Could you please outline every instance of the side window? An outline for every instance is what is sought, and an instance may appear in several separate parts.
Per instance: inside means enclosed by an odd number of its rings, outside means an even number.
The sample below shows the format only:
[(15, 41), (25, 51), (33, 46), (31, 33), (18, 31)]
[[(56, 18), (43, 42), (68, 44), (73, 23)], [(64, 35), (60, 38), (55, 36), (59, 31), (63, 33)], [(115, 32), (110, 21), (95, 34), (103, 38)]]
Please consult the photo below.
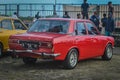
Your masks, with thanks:
[(92, 35), (96, 35), (99, 34), (97, 30), (92, 23), (86, 23), (88, 30), (88, 34)]
[(18, 20), (14, 20), (14, 23), (15, 29), (20, 30), (26, 30), (26, 26), (25, 28), (24, 25)]
[(78, 35), (85, 35), (86, 34), (86, 30), (84, 24), (85, 23), (79, 22), (78, 22), (76, 26), (77, 31)]
[(4, 29), (12, 30), (12, 25), (11, 20), (4, 20), (1, 22), (1, 26), (0, 27)]

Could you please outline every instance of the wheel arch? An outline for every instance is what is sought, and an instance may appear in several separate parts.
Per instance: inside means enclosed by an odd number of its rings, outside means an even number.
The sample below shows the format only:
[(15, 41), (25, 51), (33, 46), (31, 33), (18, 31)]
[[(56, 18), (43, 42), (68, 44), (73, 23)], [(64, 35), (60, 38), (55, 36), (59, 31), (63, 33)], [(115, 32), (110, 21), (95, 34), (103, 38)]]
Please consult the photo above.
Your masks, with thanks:
[[(112, 43), (108, 43), (105, 47), (104, 54), (103, 52), (102, 59), (105, 60), (111, 60), (113, 53), (113, 48)], [(111, 54), (108, 55), (108, 52), (106, 51), (108, 47), (109, 45), (111, 48), (111, 52), (112, 50), (111, 55), (112, 56), (108, 56)]]
[[(72, 47), (71, 49), (70, 48), (65, 58), (65, 60), (63, 61), (63, 66), (64, 66), (64, 68), (66, 68), (66, 69), (72, 69), (75, 68), (79, 60), (79, 51), (78, 48), (75, 47)], [(76, 59), (75, 56), (73, 56), (74, 53), (76, 55)], [(73, 57), (71, 58), (71, 53)], [(72, 53), (72, 51), (75, 51)], [(75, 53), (74, 52), (75, 52)]]
[(79, 51), (78, 47), (74, 46), (75, 47), (71, 47), (68, 51), (65, 58), (65, 60), (68, 54), (72, 49), (76, 49), (78, 53), (78, 61), (80, 57), (79, 58), (80, 54), (80, 49)]
[(107, 45), (109, 45), (109, 43), (112, 47), (113, 49), (114, 44), (113, 46), (112, 42), (108, 42), (105, 46), (103, 55), (104, 55)]
[(114, 45), (114, 44), (111, 43), (113, 42), (108, 42), (105, 47), (106, 49), (106, 47), (109, 43), (112, 47), (113, 49)]

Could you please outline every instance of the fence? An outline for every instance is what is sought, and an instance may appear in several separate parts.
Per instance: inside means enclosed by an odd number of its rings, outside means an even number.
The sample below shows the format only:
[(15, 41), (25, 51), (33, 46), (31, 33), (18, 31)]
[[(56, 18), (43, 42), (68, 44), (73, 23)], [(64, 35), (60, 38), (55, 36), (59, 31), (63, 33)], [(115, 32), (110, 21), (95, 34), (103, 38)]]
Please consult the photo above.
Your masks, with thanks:
[[(49, 17), (53, 16), (53, 13), (57, 13), (58, 16), (62, 17), (62, 16), (64, 12), (64, 11), (68, 11), (69, 15), (73, 18), (76, 18), (77, 13), (81, 13), (81, 4), (55, 4), (57, 5), (53, 4), (44, 4), (35, 3), (31, 4), (0, 4), (0, 14), (2, 15), (6, 15), (10, 16), (15, 12), (19, 13), (18, 14), (18, 16), (23, 17), (34, 17), (37, 12), (39, 12), (39, 15), (42, 17)], [(102, 19), (102, 14), (105, 13), (107, 14), (108, 12), (107, 13), (108, 9), (108, 7), (105, 3), (105, 5), (90, 4), (89, 12), (89, 16), (90, 16), (94, 13), (93, 12), (97, 10), (97, 7), (99, 7), (99, 14)], [(114, 18), (116, 21), (116, 26), (119, 27), (120, 27), (120, 4), (113, 5), (114, 7)]]

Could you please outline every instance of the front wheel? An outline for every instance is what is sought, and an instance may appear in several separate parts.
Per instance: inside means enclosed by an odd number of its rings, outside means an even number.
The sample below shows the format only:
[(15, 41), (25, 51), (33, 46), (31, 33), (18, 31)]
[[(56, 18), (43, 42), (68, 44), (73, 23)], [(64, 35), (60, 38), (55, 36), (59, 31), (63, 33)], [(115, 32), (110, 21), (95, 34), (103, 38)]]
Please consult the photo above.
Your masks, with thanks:
[(113, 49), (111, 44), (108, 44), (106, 47), (104, 54), (102, 57), (103, 60), (111, 60), (111, 59), (113, 55)]
[(78, 62), (78, 51), (75, 49), (71, 49), (68, 54), (64, 62), (64, 67), (68, 69), (73, 69), (75, 66), (76, 68), (76, 66)]
[(27, 64), (35, 64), (35, 63), (37, 60), (37, 58), (25, 57), (24, 56), (23, 61), (26, 65)]

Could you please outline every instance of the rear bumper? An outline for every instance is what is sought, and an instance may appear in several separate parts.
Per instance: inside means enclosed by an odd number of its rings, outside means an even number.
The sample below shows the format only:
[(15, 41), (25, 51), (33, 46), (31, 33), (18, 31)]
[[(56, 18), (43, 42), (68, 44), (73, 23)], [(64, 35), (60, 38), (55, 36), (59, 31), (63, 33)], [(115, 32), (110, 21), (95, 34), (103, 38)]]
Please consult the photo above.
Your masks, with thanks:
[(55, 57), (60, 56), (60, 53), (53, 53), (55, 54), (51, 53), (46, 53), (42, 52), (44, 53), (34, 52), (31, 50), (12, 50), (8, 49), (9, 52), (13, 52), (14, 54), (27, 53), (37, 54), (37, 55), (49, 57)]

